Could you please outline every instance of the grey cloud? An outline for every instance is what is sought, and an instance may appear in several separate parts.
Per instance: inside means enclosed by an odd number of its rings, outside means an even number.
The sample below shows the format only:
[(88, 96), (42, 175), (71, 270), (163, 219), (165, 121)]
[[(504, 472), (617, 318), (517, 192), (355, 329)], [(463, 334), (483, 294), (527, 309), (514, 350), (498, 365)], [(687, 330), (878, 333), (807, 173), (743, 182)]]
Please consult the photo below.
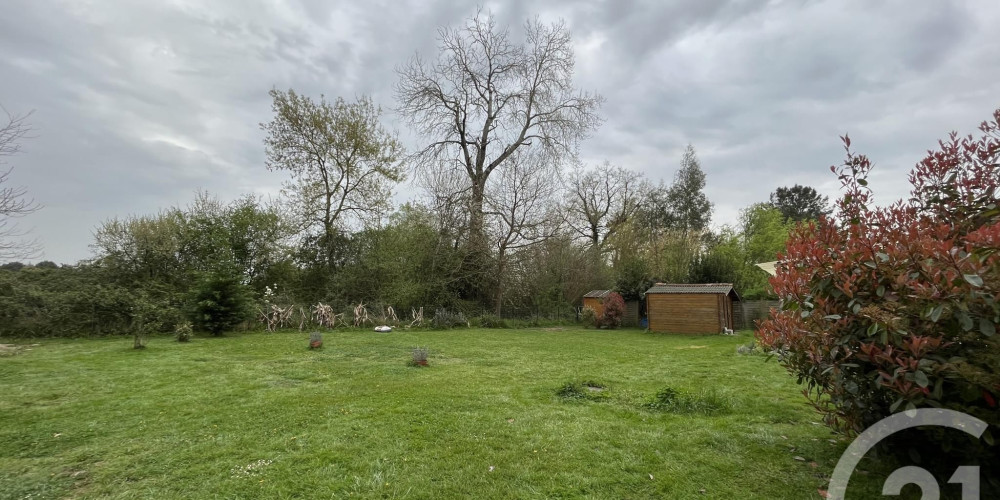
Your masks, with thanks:
[[(859, 142), (879, 162), (873, 184), (885, 202), (906, 195), (905, 172), (934, 141), (914, 142), (915, 136), (943, 137), (949, 128), (969, 129), (978, 116), (986, 116), (994, 105), (973, 88), (983, 86), (982, 74), (997, 73), (998, 50), (984, 43), (989, 37), (988, 29), (970, 30), (975, 24), (969, 7), (952, 5), (936, 9), (897, 4), (874, 10), (870, 5), (837, 3), (777, 4), (721, 23), (709, 23), (636, 63), (636, 75), (621, 87), (608, 93), (609, 128), (617, 129), (615, 135), (602, 130), (590, 151), (612, 151), (620, 155), (622, 149), (649, 149), (649, 143), (671, 153), (651, 164), (649, 151), (626, 157), (650, 175), (668, 179), (686, 141), (697, 145), (708, 175), (708, 192), (719, 208), (718, 222), (731, 221), (739, 207), (764, 199), (774, 187), (799, 182), (835, 195), (836, 184), (826, 167), (841, 161), (843, 154), (837, 135), (848, 132), (872, 140)], [(970, 71), (981, 76), (975, 83), (956, 84), (950, 75)]]

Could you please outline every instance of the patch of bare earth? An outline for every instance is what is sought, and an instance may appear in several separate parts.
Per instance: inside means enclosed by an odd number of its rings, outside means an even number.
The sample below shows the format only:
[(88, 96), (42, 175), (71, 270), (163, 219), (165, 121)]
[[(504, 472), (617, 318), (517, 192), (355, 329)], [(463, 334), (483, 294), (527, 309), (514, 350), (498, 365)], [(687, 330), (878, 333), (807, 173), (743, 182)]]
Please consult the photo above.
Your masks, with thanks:
[(24, 345), (16, 344), (0, 344), (0, 357), (7, 356), (13, 356), (23, 351), (28, 351), (32, 348), (38, 346), (39, 344)]

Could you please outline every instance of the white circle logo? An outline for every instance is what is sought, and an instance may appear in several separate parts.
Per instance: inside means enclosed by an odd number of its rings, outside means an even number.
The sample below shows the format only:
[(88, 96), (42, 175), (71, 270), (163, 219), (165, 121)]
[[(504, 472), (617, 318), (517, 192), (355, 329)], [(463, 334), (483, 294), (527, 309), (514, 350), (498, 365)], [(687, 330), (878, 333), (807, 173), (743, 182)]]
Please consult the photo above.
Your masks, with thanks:
[[(925, 408), (901, 412), (881, 420), (863, 432), (848, 446), (835, 467), (828, 490), (829, 498), (843, 500), (851, 474), (865, 454), (886, 437), (903, 430), (921, 426), (940, 426), (962, 431), (976, 438), (980, 437), (988, 427), (987, 423), (975, 417), (956, 411), (944, 409)], [(899, 495), (906, 484), (917, 484), (922, 492), (922, 498), (926, 500), (938, 500), (940, 496), (939, 484), (930, 472), (920, 467), (908, 466), (894, 470), (884, 482), (882, 495)], [(979, 466), (959, 466), (947, 482), (962, 484), (962, 500), (980, 499), (980, 481)]]

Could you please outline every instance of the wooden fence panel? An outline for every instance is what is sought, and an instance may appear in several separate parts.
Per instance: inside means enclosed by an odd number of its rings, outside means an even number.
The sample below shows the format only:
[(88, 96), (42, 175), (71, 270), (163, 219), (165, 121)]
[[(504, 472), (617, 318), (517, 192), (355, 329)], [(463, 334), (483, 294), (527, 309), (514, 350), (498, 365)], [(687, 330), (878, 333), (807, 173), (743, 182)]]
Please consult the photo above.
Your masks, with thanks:
[(747, 300), (734, 302), (734, 318), (738, 329), (755, 329), (754, 320), (763, 319), (768, 317), (770, 309), (779, 307), (780, 302), (776, 300)]

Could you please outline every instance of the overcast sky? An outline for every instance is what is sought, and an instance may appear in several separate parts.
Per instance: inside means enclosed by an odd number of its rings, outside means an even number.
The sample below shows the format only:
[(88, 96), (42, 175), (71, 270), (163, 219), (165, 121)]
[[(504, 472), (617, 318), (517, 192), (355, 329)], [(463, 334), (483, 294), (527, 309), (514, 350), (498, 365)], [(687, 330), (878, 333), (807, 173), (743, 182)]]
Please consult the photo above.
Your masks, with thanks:
[[(695, 145), (707, 176), (706, 192), (715, 206), (714, 225), (734, 223), (741, 207), (763, 200), (779, 185), (806, 184), (834, 197), (838, 184), (827, 168), (844, 160), (838, 136), (849, 131), (855, 148), (877, 162), (871, 184), (880, 203), (906, 196), (908, 169), (950, 131), (970, 133), (1000, 105), (1000, 2), (995, 1), (635, 1), (613, 0), (598, 2), (492, 2), (484, 5), (519, 36), (526, 17), (566, 20), (576, 49), (577, 86), (606, 96), (603, 126), (581, 146), (583, 159), (591, 164), (606, 160), (641, 172), (654, 181), (671, 181), (686, 143)], [(385, 124), (398, 129), (410, 148), (419, 146), (393, 111), (394, 68), (416, 53), (436, 57), (436, 27), (459, 24), (477, 12), (475, 3), (452, 0), (400, 2), (336, 2), (324, 0), (160, 0), (5, 0), (0, 23), (0, 104), (16, 114), (33, 110), (34, 138), (23, 143), (23, 154), (11, 159), (13, 184), (24, 185), (44, 209), (20, 221), (44, 244), (44, 258), (66, 264), (90, 257), (93, 228), (108, 218), (186, 205), (201, 188), (228, 200), (245, 193), (276, 194), (285, 175), (265, 170), (260, 122), (271, 119), (269, 88), (292, 89), (314, 97), (370, 95), (386, 109)], [(416, 190), (403, 184), (396, 200), (412, 197)]]

